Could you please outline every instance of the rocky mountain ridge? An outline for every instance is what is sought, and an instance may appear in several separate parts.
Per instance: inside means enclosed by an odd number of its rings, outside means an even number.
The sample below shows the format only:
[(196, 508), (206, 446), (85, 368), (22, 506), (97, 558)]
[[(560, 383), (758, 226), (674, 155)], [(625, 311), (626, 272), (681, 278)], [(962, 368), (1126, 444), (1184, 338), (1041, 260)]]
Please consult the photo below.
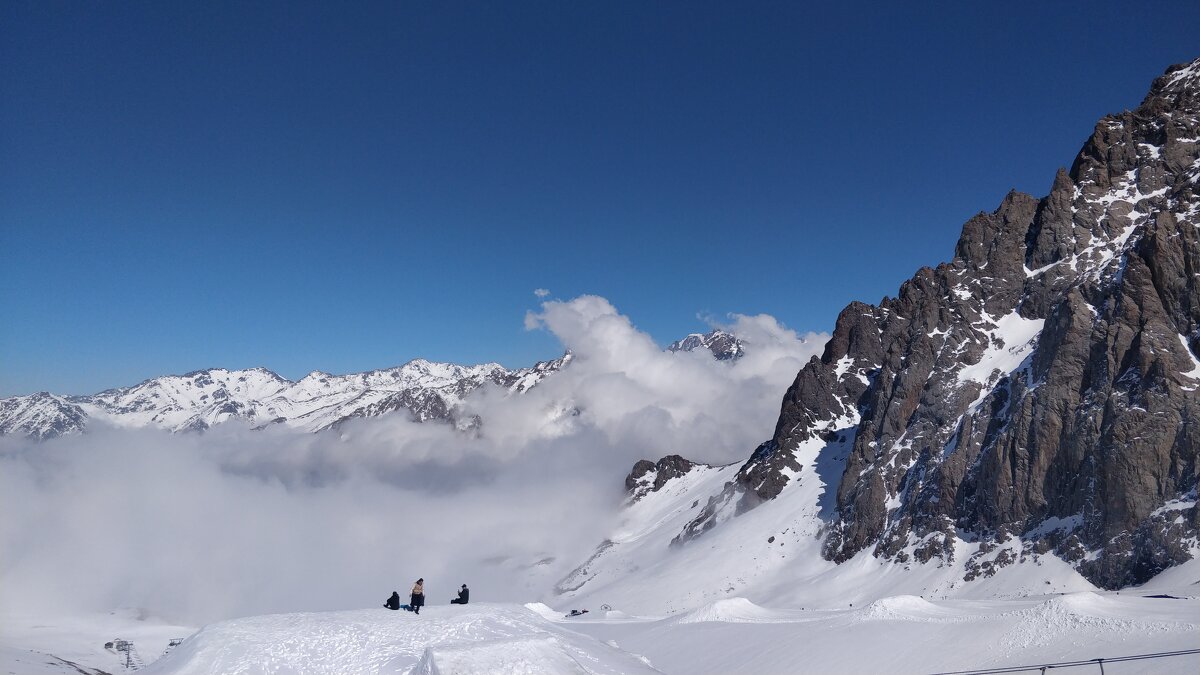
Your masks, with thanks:
[[(804, 535), (820, 539), (823, 558), (840, 564), (866, 553), (881, 561), (958, 565), (965, 579), (983, 578), (1012, 563), (1053, 553), (1101, 588), (1117, 588), (1140, 583), (1200, 551), (1200, 510), (1197, 505), (1200, 410), (1200, 184), (1200, 64), (1199, 60), (1167, 69), (1137, 109), (1102, 118), (1068, 170), (1060, 169), (1046, 198), (1011, 191), (993, 213), (981, 213), (965, 223), (951, 262), (920, 270), (879, 306), (856, 302), (843, 309), (823, 354), (806, 365), (785, 394), (774, 433), (730, 477), (717, 481), (688, 478), (699, 466), (676, 457), (664, 464), (639, 463), (630, 476), (631, 503), (661, 490), (691, 514), (670, 539), (675, 548), (697, 546), (717, 528), (738, 528), (738, 519), (778, 500), (792, 501)], [(585, 579), (603, 567), (593, 559)]]

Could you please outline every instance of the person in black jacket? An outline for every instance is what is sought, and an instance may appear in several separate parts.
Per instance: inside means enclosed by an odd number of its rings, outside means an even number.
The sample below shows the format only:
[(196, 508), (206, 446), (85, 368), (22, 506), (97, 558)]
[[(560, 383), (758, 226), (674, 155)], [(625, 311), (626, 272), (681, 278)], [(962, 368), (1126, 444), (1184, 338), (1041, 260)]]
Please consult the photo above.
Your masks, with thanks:
[(397, 591), (393, 591), (392, 595), (388, 599), (385, 604), (385, 607), (391, 610), (398, 610), (400, 607), (400, 598)]
[(469, 598), (469, 590), (466, 584), (463, 584), (457, 598), (451, 600), (451, 604), (461, 604), (463, 605), (468, 604)]

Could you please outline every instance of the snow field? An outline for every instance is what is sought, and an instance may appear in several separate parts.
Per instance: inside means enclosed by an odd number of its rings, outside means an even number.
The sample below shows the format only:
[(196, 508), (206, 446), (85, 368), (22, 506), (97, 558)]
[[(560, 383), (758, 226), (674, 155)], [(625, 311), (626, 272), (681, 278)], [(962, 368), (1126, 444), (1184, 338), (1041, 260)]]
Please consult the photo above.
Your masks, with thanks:
[(146, 663), (154, 662), (167, 651), (172, 640), (185, 638), (195, 632), (195, 628), (177, 625), (147, 615), (142, 611), (126, 609), (100, 614), (33, 616), (0, 612), (0, 673), (18, 675), (37, 675), (67, 673), (74, 675), (83, 672), (72, 664), (113, 674), (124, 673), (124, 656), (104, 648), (104, 643), (120, 639), (132, 642), (140, 659)]
[(424, 607), (420, 615), (383, 609), (259, 616), (221, 622), (205, 627), (143, 672), (188, 675), (250, 675), (284, 673), (345, 675), (368, 674), (459, 675), (506, 673), (517, 675), (551, 674), (632, 675), (657, 672), (636, 656), (570, 630), (526, 608), (514, 605), (481, 604), (464, 607)]
[[(676, 618), (640, 625), (599, 622), (583, 623), (576, 629), (647, 656), (661, 672), (695, 675), (734, 673), (809, 673), (936, 672), (1102, 658), (1195, 648), (1200, 630), (1200, 598), (1170, 599), (1085, 592), (1040, 599), (930, 602), (914, 596), (884, 597), (861, 608), (830, 610), (768, 609), (741, 599), (722, 600)], [(1194, 673), (1200, 670), (1200, 654), (1119, 664), (1106, 668), (1108, 673)]]
[[(912, 595), (891, 596), (840, 608), (766, 607), (742, 597), (723, 598), (674, 615), (643, 617), (576, 603), (555, 608), (543, 603), (424, 607), (421, 615), (377, 609), (269, 615), (229, 620), (204, 627), (141, 672), (189, 675), (325, 674), (482, 675), (602, 675), (664, 673), (681, 675), (807, 673), (935, 672), (1103, 658), (1195, 648), (1200, 630), (1200, 565), (1195, 560), (1154, 585), (1115, 593), (1080, 592), (1037, 597), (932, 600)], [(149, 663), (170, 638), (187, 629), (116, 615), (51, 621), (7, 618), (0, 633), (0, 673), (124, 673), (116, 656), (103, 650), (102, 642), (118, 637), (133, 640)], [(1200, 667), (1200, 654), (1122, 664), (1106, 673), (1195, 673)], [(565, 617), (570, 608), (590, 609), (583, 617)]]

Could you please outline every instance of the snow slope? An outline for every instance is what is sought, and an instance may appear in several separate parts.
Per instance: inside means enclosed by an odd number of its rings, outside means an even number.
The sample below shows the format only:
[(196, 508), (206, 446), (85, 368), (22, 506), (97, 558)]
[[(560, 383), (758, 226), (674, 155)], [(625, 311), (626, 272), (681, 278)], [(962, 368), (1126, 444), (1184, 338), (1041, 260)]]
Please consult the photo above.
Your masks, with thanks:
[(0, 613), (0, 673), (17, 675), (70, 674), (101, 672), (114, 673), (125, 672), (125, 655), (113, 649), (105, 649), (105, 643), (123, 640), (134, 643), (133, 662), (152, 663), (168, 651), (171, 641), (185, 638), (195, 632), (195, 628), (182, 626), (151, 616), (140, 610), (124, 609), (102, 614), (49, 615), (31, 616)]
[[(1057, 556), (1026, 553), (1016, 538), (994, 548), (979, 542), (957, 541), (953, 561), (927, 565), (876, 558), (868, 550), (839, 565), (820, 556), (821, 536), (828, 522), (829, 501), (853, 437), (844, 432), (855, 420), (846, 418), (829, 421), (830, 441), (815, 438), (801, 445), (795, 452), (802, 466), (792, 486), (777, 498), (739, 513), (740, 504), (728, 500), (727, 484), (739, 465), (716, 467), (697, 465), (652, 491), (643, 486), (634, 490), (611, 534), (585, 562), (556, 586), (562, 601), (581, 606), (608, 604), (636, 613), (667, 613), (692, 610), (722, 599), (741, 596), (757, 603), (804, 607), (838, 608), (904, 593), (938, 599), (1036, 596), (1051, 592), (1091, 591), (1094, 587)], [(737, 516), (736, 528), (715, 526), (687, 542), (678, 535), (702, 509), (714, 509), (716, 524)], [(986, 564), (1007, 551), (1017, 560), (1014, 565), (991, 571)], [(969, 569), (979, 570), (971, 582), (963, 581)]]
[[(644, 655), (663, 672), (699, 675), (726, 673), (825, 673), (936, 672), (1080, 660), (1196, 648), (1200, 617), (1200, 599), (1171, 600), (1087, 592), (1040, 599), (971, 601), (929, 601), (913, 596), (890, 597), (859, 607), (830, 610), (781, 610), (757, 606), (743, 599), (720, 601), (679, 617), (638, 624), (598, 621), (577, 624), (577, 630)], [(1195, 673), (1200, 667), (1199, 654), (1109, 665), (1106, 673)]]
[[(728, 598), (743, 597), (760, 604), (832, 609), (864, 604), (900, 593), (943, 599), (1019, 598), (1054, 593), (1096, 590), (1069, 565), (1053, 555), (1035, 555), (1022, 549), (1016, 537), (993, 549), (981, 542), (957, 541), (954, 560), (940, 564), (899, 563), (864, 552), (839, 565), (820, 556), (823, 500), (830, 487), (822, 481), (839, 461), (841, 445), (817, 442), (802, 456), (806, 465), (797, 484), (779, 497), (737, 516), (737, 527), (715, 527), (682, 545), (675, 540), (681, 527), (709, 502), (721, 503), (725, 483), (738, 466), (708, 467), (702, 465), (627, 504), (617, 527), (588, 560), (558, 584), (559, 601), (576, 606), (608, 604), (636, 614), (685, 612)], [(990, 570), (986, 564), (1007, 551), (1017, 559), (1014, 564)], [(970, 569), (980, 570), (972, 581), (963, 581)], [(732, 518), (738, 507), (732, 503), (724, 507)]]
[[(593, 606), (588, 614), (575, 618), (541, 603), (426, 607), (420, 615), (377, 609), (259, 616), (225, 621), (202, 628), (141, 672), (188, 675), (299, 673), (448, 675), (669, 673), (673, 674), (931, 672), (1001, 667), (1114, 657), (1196, 648), (1200, 625), (1200, 597), (1158, 597), (1129, 593), (1086, 592), (1008, 600), (932, 600), (910, 595), (889, 596), (866, 604), (830, 609), (765, 607), (741, 597), (719, 600), (677, 615), (641, 617)], [(0, 635), (0, 673), (117, 673), (125, 670), (113, 654), (104, 651), (100, 643), (117, 633), (133, 641), (151, 661), (175, 627), (148, 625), (137, 630), (129, 616), (59, 622), (15, 631), (9, 623)], [(1108, 665), (1106, 673), (1195, 673), (1200, 667), (1200, 653), (1168, 658)], [(1169, 586), (1176, 594), (1194, 581)], [(32, 640), (42, 651), (15, 644)], [(53, 636), (58, 646), (45, 644)]]
[(238, 673), (294, 673), (344, 675), (375, 673), (406, 673), (438, 675), (495, 673), (629, 675), (658, 672), (636, 656), (580, 634), (520, 606), (480, 604), (463, 607), (426, 607), (420, 615), (377, 609), (322, 613), (273, 615), (227, 621), (207, 626), (143, 672), (224, 675)]

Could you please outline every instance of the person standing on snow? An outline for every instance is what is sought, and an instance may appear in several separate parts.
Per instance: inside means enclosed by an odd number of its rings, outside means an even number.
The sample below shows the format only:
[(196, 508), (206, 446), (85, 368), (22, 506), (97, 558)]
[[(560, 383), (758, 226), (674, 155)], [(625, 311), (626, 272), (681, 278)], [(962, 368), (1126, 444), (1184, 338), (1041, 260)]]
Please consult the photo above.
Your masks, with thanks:
[(451, 604), (461, 604), (463, 605), (468, 604), (469, 598), (469, 590), (466, 584), (463, 584), (457, 598), (451, 600)]
[(420, 607), (424, 605), (424, 601), (423, 578), (419, 578), (412, 588), (411, 592), (410, 605), (414, 613), (419, 614)]

